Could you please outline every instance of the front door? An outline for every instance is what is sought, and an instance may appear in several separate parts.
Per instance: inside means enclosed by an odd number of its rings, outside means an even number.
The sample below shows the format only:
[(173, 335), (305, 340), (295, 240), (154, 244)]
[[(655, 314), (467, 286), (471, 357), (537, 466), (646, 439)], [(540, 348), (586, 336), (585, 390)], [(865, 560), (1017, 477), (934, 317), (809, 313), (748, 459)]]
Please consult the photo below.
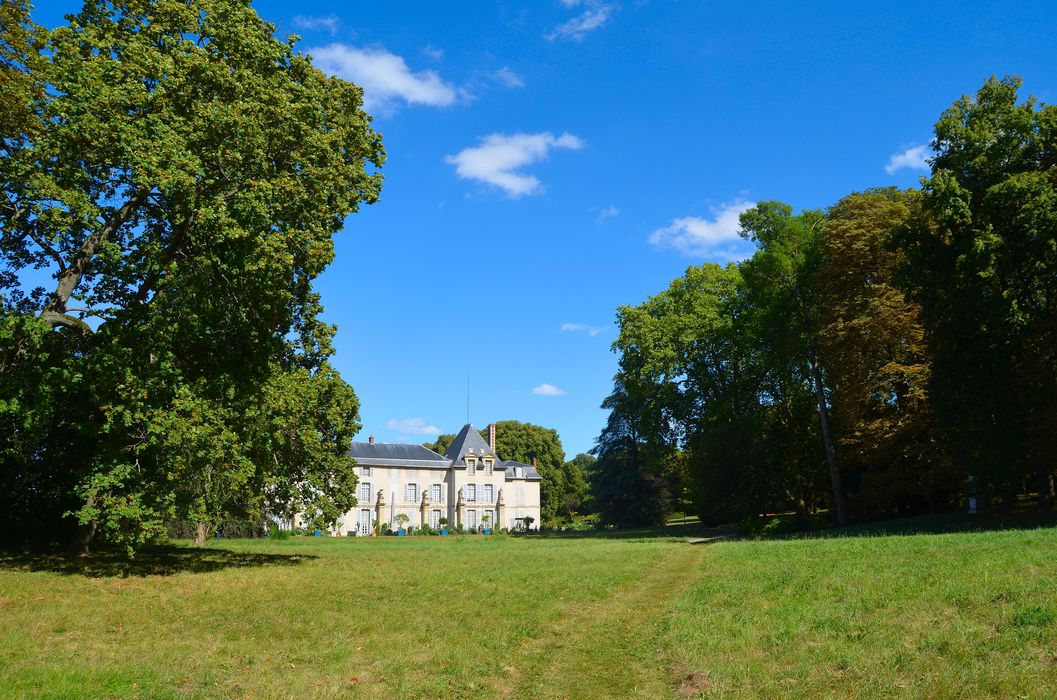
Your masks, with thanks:
[(369, 535), (371, 532), (371, 509), (361, 509), (359, 512), (358, 535), (360, 536)]

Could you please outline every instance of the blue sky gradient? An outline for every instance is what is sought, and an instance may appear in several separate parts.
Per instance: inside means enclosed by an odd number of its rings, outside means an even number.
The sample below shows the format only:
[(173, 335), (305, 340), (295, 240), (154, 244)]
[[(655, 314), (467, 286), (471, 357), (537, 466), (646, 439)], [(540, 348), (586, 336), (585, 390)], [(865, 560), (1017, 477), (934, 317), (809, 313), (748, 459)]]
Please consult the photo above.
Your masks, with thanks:
[[(328, 321), (338, 324), (336, 365), (362, 400), (363, 432), (383, 441), (431, 441), (434, 431), (456, 432), (466, 419), (469, 373), (471, 421), (521, 420), (556, 428), (569, 455), (590, 449), (606, 418), (599, 405), (611, 389), (615, 309), (662, 290), (689, 265), (750, 255), (752, 248), (735, 237), (736, 213), (753, 200), (780, 199), (798, 208), (825, 207), (849, 192), (873, 186), (917, 184), (934, 120), (955, 98), (975, 91), (989, 75), (1020, 74), (1026, 91), (1052, 103), (1057, 85), (1057, 2), (817, 3), (587, 0), (524, 2), (343, 2), (262, 0), (253, 5), (285, 35), (297, 32), (320, 66), (368, 86), (367, 98), (389, 155), (381, 201), (350, 217), (337, 240), (337, 259), (319, 281)], [(50, 27), (80, 6), (74, 0), (40, 0), (34, 18)]]

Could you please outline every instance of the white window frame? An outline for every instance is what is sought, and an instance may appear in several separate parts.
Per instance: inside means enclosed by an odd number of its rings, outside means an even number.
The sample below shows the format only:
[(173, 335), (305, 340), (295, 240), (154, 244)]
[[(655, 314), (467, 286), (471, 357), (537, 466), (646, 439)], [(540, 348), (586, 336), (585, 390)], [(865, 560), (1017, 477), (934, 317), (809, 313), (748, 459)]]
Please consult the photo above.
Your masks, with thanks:
[(492, 484), (483, 484), (483, 503), (490, 503), (494, 502), (494, 488)]
[(466, 489), (466, 502), (471, 503), (477, 503), (477, 492), (475, 484), (467, 484)]
[(442, 511), (439, 509), (432, 509), (430, 515), (430, 526), (433, 528), (439, 528), (439, 521)]
[[(373, 489), (371, 482), (361, 482), (359, 485), (359, 489), (357, 494), (359, 503), (369, 503), (372, 501)], [(366, 496), (363, 495), (366, 490)]]
[(366, 477), (372, 477), (372, 468), (369, 466), (360, 466), (361, 476)]
[(405, 501), (409, 503), (418, 503), (418, 488), (416, 483), (407, 483), (405, 486)]
[(430, 492), (431, 496), (431, 500), (435, 503), (441, 503), (443, 500), (443, 488), (441, 484), (433, 484)]
[(473, 509), (467, 510), (467, 529), (476, 529), (478, 522), (477, 514), (477, 510)]
[(476, 457), (466, 457), (467, 471), (468, 475), (475, 475), (476, 469)]
[(487, 475), (492, 475), (494, 463), (492, 459), (484, 459), (485, 473)]

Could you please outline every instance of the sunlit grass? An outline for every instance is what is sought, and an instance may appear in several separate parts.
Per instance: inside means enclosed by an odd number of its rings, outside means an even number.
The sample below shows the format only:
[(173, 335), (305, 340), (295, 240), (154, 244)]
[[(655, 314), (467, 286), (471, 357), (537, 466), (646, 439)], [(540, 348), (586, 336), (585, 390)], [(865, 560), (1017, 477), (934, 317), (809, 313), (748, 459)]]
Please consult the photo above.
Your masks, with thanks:
[(105, 556), (86, 562), (43, 558), (0, 558), (0, 697), (615, 697), (890, 697), (1057, 697), (1057, 528), (957, 534), (736, 542), (688, 546), (674, 529), (637, 533), (632, 537), (315, 539), (217, 542), (200, 551), (178, 548), (147, 551), (135, 563)]

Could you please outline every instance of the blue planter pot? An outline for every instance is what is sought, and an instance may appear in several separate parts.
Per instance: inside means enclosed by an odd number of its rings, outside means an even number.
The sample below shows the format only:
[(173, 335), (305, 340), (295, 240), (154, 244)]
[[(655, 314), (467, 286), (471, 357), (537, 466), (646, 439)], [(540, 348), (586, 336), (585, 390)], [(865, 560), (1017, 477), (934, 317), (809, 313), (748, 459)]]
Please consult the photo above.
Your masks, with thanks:
[(397, 536), (405, 536), (406, 532), (404, 529), (401, 529), (397, 531)]
[(446, 536), (448, 535), (448, 531), (446, 529), (443, 529), (439, 531), (441, 536)]
[(490, 535), (492, 531), (490, 529), (486, 529), (482, 531), (484, 535)]
[(322, 535), (322, 534), (321, 530), (315, 530), (314, 532), (314, 536), (317, 537), (321, 537)]

